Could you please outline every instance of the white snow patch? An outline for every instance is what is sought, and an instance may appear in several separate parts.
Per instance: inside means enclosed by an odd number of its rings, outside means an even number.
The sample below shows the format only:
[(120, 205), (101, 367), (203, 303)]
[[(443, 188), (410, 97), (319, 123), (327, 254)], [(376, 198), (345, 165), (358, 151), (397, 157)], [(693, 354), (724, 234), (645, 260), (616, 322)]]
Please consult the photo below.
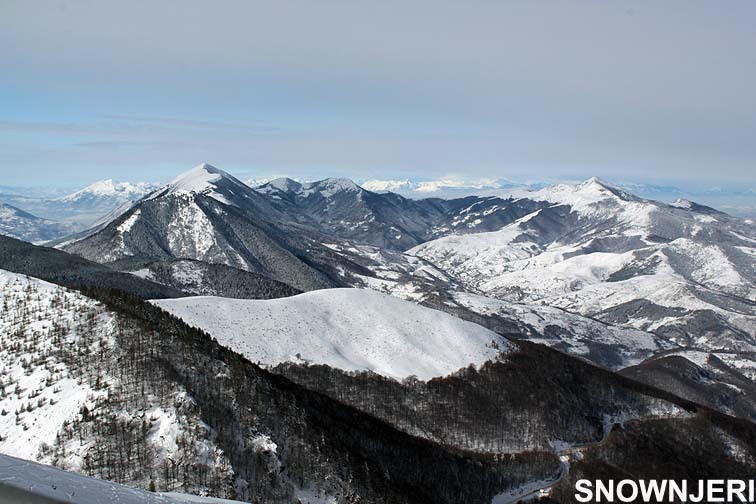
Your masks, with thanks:
[(141, 213), (141, 209), (137, 209), (136, 211), (125, 220), (117, 227), (117, 231), (122, 234), (130, 231), (139, 218)]

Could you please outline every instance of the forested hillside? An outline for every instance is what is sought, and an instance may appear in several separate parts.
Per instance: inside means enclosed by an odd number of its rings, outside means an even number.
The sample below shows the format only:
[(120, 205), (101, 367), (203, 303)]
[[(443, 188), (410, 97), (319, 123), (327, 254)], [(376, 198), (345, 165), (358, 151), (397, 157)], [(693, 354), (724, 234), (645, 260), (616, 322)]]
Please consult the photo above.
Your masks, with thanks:
[[(291, 502), (297, 495), (315, 492), (342, 502), (379, 502), (483, 502), (534, 477), (549, 478), (559, 469), (555, 455), (547, 452), (533, 452), (504, 457), (464, 451), (407, 435), (379, 420), (259, 368), (197, 331), (136, 298), (112, 290), (86, 289), (86, 296), (47, 284), (12, 275), (4, 300), (11, 338), (3, 341), (3, 405), (18, 437), (44, 431), (51, 435), (25, 439), (23, 454), (89, 475), (146, 488), (154, 485), (159, 490), (179, 490), (264, 502)], [(2, 440), (3, 451), (18, 448), (15, 437)], [(11, 364), (21, 355), (27, 356), (18, 369)], [(69, 414), (49, 415), (52, 410)]]

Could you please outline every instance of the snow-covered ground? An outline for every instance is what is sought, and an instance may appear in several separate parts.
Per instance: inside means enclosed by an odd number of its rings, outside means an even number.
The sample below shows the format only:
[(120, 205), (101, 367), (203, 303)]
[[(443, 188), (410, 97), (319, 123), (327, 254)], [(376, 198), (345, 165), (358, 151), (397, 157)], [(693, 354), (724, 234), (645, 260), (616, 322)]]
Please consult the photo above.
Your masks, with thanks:
[[(152, 474), (159, 488), (168, 488), (160, 478), (162, 468), (173, 459), (187, 456), (221, 474), (231, 469), (223, 452), (214, 443), (214, 432), (197, 416), (195, 400), (176, 384), (161, 400), (146, 387), (134, 396), (127, 385), (134, 382), (120, 370), (119, 339), (125, 330), (118, 316), (97, 302), (75, 291), (31, 277), (0, 270), (0, 405), (0, 454), (47, 463), (72, 471), (100, 475), (93, 464), (87, 470), (87, 457), (113, 439), (104, 439), (96, 434), (109, 431), (98, 423), (119, 419), (128, 423), (133, 420), (141, 424), (146, 449), (152, 453), (144, 474)], [(149, 481), (140, 475), (123, 481), (145, 488)], [(190, 489), (201, 493), (207, 489), (198, 485)], [(4, 473), (0, 469), (0, 485)]]
[(238, 501), (204, 497), (178, 493), (153, 493), (98, 479), (86, 477), (52, 467), (5, 455), (0, 454), (0, 502), (23, 502), (97, 504), (111, 503), (130, 504), (228, 504)]
[[(756, 254), (756, 228), (750, 222), (690, 204), (686, 207), (672, 206), (639, 198), (594, 178), (581, 184), (553, 186), (530, 194), (529, 198), (546, 201), (558, 206), (538, 210), (496, 231), (473, 234), (451, 235), (424, 243), (406, 252), (424, 259), (459, 281), (469, 290), (508, 301), (557, 307), (572, 312), (609, 321), (626, 317), (621, 323), (643, 331), (688, 333), (685, 316), (698, 314), (719, 322), (717, 334), (756, 334), (756, 308), (746, 300), (756, 299), (756, 271), (753, 258)], [(631, 303), (645, 303), (646, 311), (625, 309)], [(739, 345), (739, 350), (753, 350), (747, 345)], [(729, 349), (720, 342), (714, 348)], [(567, 209), (555, 215), (557, 208)]]
[(495, 333), (475, 324), (384, 294), (364, 289), (330, 289), (311, 292), (288, 298), (272, 300), (243, 300), (212, 297), (194, 297), (151, 301), (156, 305), (181, 318), (190, 325), (205, 330), (222, 344), (256, 362), (269, 365), (290, 361), (324, 364), (347, 370), (367, 370), (399, 379), (414, 375), (422, 379), (445, 375), (470, 364), (480, 364), (497, 356), (500, 350), (509, 349), (510, 343)]
[[(62, 327), (75, 327), (82, 316), (88, 312), (95, 314), (96, 303), (78, 294), (49, 283), (0, 270), (0, 301), (4, 310), (0, 320), (0, 332), (3, 336), (3, 343), (0, 347), (0, 361), (2, 393), (0, 397), (0, 452), (28, 459), (36, 459), (42, 446), (52, 444), (62, 424), (76, 417), (83, 405), (92, 403), (97, 394), (86, 384), (73, 378), (66, 363), (54, 357), (57, 344), (72, 345), (79, 338), (75, 330), (57, 343), (52, 336)], [(94, 318), (97, 335), (91, 334), (93, 344), (100, 344), (99, 338), (109, 339), (112, 327), (110, 316), (104, 312)], [(69, 462), (74, 467), (81, 465), (77, 447), (71, 446)], [(38, 313), (27, 311), (31, 302)]]
[[(477, 313), (485, 315), (497, 315), (512, 319), (538, 332), (528, 340), (550, 346), (555, 346), (572, 354), (597, 359), (596, 355), (588, 355), (591, 351), (596, 352), (595, 346), (601, 347), (604, 353), (611, 354), (612, 368), (620, 368), (639, 363), (658, 352), (674, 347), (666, 339), (649, 332), (610, 325), (593, 319), (570, 313), (554, 307), (532, 304), (513, 303), (483, 296), (460, 292), (452, 294), (456, 303)], [(523, 333), (529, 335), (526, 328)]]

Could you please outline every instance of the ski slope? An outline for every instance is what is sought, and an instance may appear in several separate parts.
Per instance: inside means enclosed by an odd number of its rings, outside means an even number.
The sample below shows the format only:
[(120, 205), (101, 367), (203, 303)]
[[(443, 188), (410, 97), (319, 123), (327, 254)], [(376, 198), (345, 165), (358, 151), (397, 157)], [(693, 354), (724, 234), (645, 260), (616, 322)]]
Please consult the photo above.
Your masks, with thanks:
[(246, 300), (212, 297), (193, 297), (151, 301), (156, 305), (196, 327), (206, 331), (227, 347), (244, 355), (252, 361), (267, 365), (275, 365), (287, 361), (323, 364), (346, 370), (369, 370), (382, 375), (400, 379), (413, 375), (423, 380), (448, 374), (472, 363), (479, 364), (495, 358), (500, 351), (510, 348), (510, 343), (501, 336), (478, 325), (461, 320), (444, 313), (374, 291), (359, 289), (327, 289), (276, 300)]

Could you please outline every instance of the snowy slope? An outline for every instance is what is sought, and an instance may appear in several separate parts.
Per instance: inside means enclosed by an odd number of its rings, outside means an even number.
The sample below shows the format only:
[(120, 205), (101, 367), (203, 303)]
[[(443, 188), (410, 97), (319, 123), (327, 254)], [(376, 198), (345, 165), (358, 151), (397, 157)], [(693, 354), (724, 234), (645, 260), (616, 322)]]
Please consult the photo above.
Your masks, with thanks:
[(662, 351), (677, 347), (664, 337), (648, 332), (606, 324), (600, 321), (567, 312), (554, 307), (535, 304), (514, 303), (462, 292), (457, 292), (452, 294), (455, 302), (474, 312), (484, 315), (496, 315), (512, 320), (521, 327), (523, 336), (532, 341), (556, 348), (571, 354), (581, 356), (606, 367), (617, 369), (636, 364)]
[(471, 363), (478, 364), (497, 357), (497, 348), (506, 349), (510, 344), (498, 335), (477, 325), (463, 321), (446, 314), (370, 290), (354, 289), (327, 289), (278, 300), (240, 300), (212, 297), (199, 297), (153, 301), (158, 306), (181, 318), (189, 324), (207, 331), (222, 344), (244, 355), (254, 362), (272, 365), (287, 361), (302, 361), (325, 364), (347, 370), (368, 370), (398, 379), (414, 375), (422, 379), (448, 374)]
[[(161, 399), (148, 388), (142, 388), (135, 394), (133, 368), (125, 365), (121, 345), (124, 338), (134, 338), (131, 323), (123, 321), (99, 303), (76, 292), (41, 280), (0, 270), (0, 403), (0, 453), (50, 464), (69, 470), (113, 477), (113, 468), (97, 456), (100, 450), (113, 449), (113, 438), (108, 436), (117, 418), (125, 429), (137, 425), (140, 436), (132, 438), (128, 450), (142, 445), (151, 454), (143, 473), (119, 476), (128, 483), (145, 487), (152, 476), (160, 488), (164, 488), (161, 471), (171, 464), (170, 460), (188, 456), (195, 457), (210, 470), (227, 471), (228, 463), (223, 453), (212, 442), (213, 432), (201, 420), (194, 410), (195, 401), (180, 386), (168, 386)], [(187, 490), (206, 491), (201, 485), (193, 483)]]
[[(96, 303), (88, 299), (49, 283), (0, 270), (0, 296), (4, 309), (0, 322), (0, 331), (3, 335), (3, 344), (0, 348), (0, 364), (3, 370), (2, 389), (4, 393), (0, 395), (0, 452), (28, 459), (36, 459), (43, 444), (52, 441), (63, 423), (77, 417), (80, 407), (97, 396), (86, 384), (77, 382), (65, 361), (51, 358), (50, 366), (32, 366), (32, 362), (45, 357), (54, 351), (56, 345), (71, 344), (76, 336), (62, 344), (52, 336), (58, 326), (75, 326), (79, 315), (96, 310)], [(112, 329), (110, 317), (103, 312), (98, 323), (100, 336), (106, 340), (110, 338)], [(31, 321), (27, 313), (27, 300), (31, 294), (35, 296), (34, 304), (45, 316)], [(35, 342), (31, 339), (34, 334), (44, 336)], [(73, 465), (80, 466), (80, 460), (72, 460)], [(22, 346), (13, 348), (14, 343)]]
[(534, 193), (529, 197), (550, 202), (551, 206), (537, 210), (497, 231), (463, 235), (451, 235), (419, 245), (407, 252), (426, 260), (464, 284), (470, 290), (507, 301), (544, 304), (617, 324), (667, 335), (674, 342), (686, 346), (694, 344), (710, 349), (752, 350), (756, 348), (756, 306), (752, 301), (756, 296), (756, 228), (751, 221), (734, 218), (700, 205), (674, 206), (642, 199), (594, 178), (577, 185), (558, 185)]
[(45, 465), (0, 454), (0, 502), (26, 502), (92, 504), (101, 504), (109, 502), (117, 502), (121, 504), (217, 504), (237, 502), (229, 500), (212, 498), (176, 493), (153, 493), (98, 479), (86, 477)]

